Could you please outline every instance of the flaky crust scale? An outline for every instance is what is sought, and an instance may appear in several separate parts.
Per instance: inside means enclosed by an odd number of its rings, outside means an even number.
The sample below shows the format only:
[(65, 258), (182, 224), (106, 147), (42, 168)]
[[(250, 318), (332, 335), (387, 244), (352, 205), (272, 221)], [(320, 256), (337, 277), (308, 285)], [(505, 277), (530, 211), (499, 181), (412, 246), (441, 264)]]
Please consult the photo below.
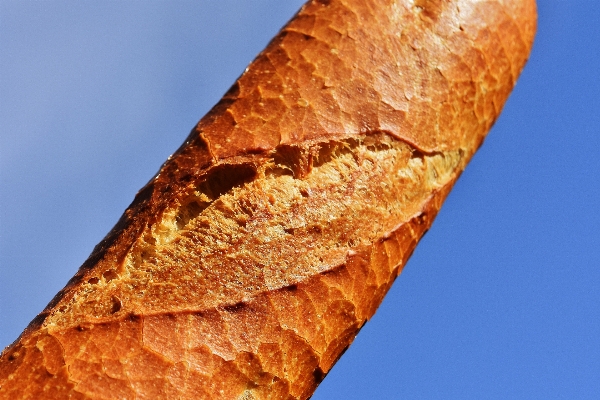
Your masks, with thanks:
[[(535, 1), (367, 1), (310, 1), (256, 59), (212, 111), (202, 119), (179, 150), (163, 166), (155, 178), (140, 191), (125, 214), (63, 290), (2, 355), (0, 363), (0, 398), (307, 398), (373, 313), (439, 210), (446, 195), (496, 119), (527, 58), (535, 31)], [(298, 255), (299, 270), (289, 263), (293, 248), (288, 241), (314, 257)], [(257, 259), (269, 241), (280, 258)], [(366, 207), (373, 198), (389, 205), (388, 209)], [(381, 222), (369, 229), (374, 215)], [(388, 170), (377, 171), (377, 165), (389, 165)], [(244, 250), (228, 251), (227, 244)], [(337, 209), (324, 200), (343, 205)]]

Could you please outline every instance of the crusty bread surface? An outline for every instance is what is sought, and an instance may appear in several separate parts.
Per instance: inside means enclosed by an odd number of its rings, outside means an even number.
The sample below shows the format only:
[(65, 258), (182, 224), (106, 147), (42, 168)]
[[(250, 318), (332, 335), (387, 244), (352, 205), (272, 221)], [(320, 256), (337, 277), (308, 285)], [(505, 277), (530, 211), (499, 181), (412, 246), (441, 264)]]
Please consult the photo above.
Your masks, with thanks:
[(77, 273), (12, 345), (5, 349), (0, 360), (0, 399), (259, 399), (308, 398), (377, 307), (434, 218), (448, 192), (498, 116), (528, 56), (536, 28), (535, 0), (397, 0), (323, 0), (309, 1), (258, 56), (216, 106), (198, 124), (181, 147), (139, 193), (111, 232), (99, 244)]

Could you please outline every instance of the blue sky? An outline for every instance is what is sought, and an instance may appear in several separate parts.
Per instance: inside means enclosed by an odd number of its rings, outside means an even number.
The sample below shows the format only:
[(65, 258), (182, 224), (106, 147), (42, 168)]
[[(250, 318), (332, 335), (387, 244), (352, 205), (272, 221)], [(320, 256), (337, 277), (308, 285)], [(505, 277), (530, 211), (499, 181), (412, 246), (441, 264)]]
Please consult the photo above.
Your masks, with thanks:
[[(313, 399), (422, 398), (600, 398), (600, 79), (600, 1), (539, 0), (539, 29), (532, 56), (494, 129), (456, 185), (435, 222), (377, 312), (320, 387)], [(300, 5), (301, 1), (138, 2), (14, 1), (0, 0), (0, 348), (9, 344), (75, 272), (93, 248), (111, 228), (138, 191), (185, 138), (198, 119), (207, 112)]]

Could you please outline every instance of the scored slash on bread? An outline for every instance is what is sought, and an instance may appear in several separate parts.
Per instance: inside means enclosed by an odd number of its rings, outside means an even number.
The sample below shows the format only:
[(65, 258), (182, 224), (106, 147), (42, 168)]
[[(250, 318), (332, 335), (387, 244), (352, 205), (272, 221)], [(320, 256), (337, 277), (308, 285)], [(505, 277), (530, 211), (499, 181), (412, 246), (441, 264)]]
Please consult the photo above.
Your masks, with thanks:
[(536, 14), (534, 0), (474, 1), (435, 1), (333, 0), (308, 2), (247, 69), (217, 105), (199, 123), (182, 146), (138, 194), (121, 219), (66, 286), (3, 354), (0, 363), (0, 398), (296, 398), (307, 399), (378, 306), (441, 207), (442, 202), (497, 117), (528, 56), (535, 32)]

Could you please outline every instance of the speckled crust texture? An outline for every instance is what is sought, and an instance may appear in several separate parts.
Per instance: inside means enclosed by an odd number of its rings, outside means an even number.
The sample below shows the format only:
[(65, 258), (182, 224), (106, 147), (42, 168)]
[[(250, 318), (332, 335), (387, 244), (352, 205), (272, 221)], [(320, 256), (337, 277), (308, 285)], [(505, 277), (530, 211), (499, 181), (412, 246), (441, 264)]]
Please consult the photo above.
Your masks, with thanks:
[(247, 69), (217, 105), (198, 124), (182, 146), (139, 193), (125, 213), (76, 274), (0, 358), (0, 398), (5, 399), (307, 399), (374, 312), (441, 207), (442, 202), (500, 112), (528, 56), (536, 27), (535, 0), (476, 1), (472, 0), (323, 0), (308, 2)]

